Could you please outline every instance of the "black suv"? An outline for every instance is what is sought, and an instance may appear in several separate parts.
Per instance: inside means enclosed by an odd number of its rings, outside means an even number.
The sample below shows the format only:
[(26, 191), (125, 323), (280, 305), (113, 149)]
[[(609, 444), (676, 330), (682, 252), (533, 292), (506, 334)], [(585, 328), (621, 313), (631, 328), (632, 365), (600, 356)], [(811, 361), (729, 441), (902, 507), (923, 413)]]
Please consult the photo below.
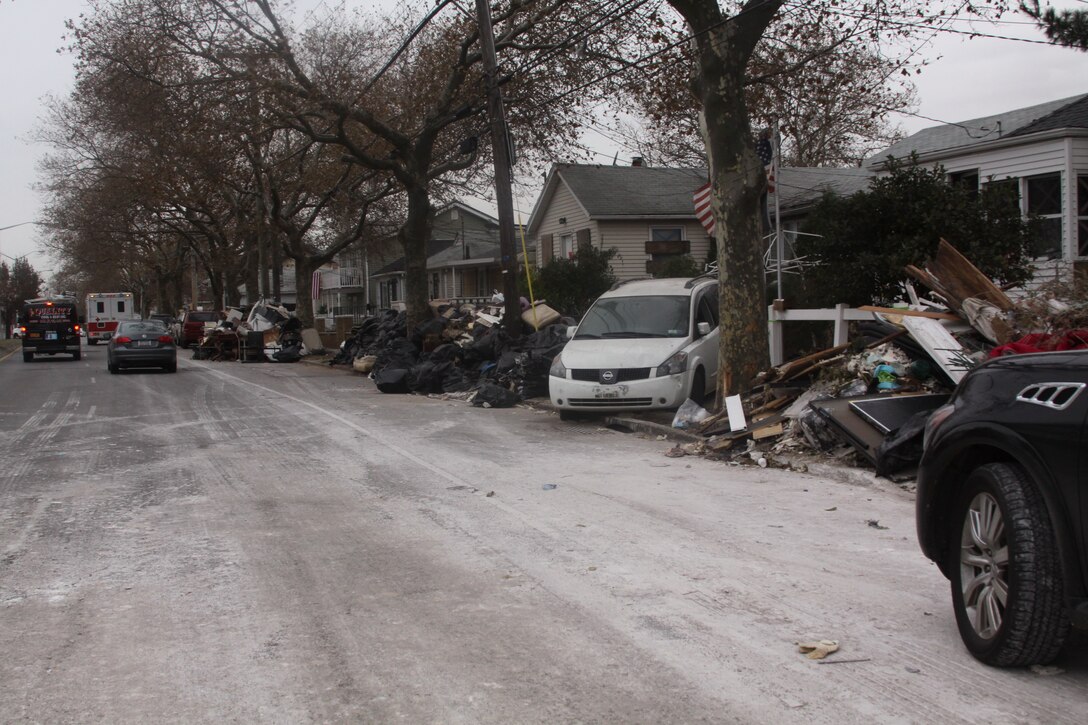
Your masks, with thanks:
[(1088, 545), (1088, 443), (1085, 439), (1088, 413), (1088, 351), (1018, 355), (993, 359), (977, 367), (962, 380), (949, 404), (935, 411), (928, 421), (917, 489), (917, 530), (922, 550), (950, 580), (956, 620), (965, 646), (977, 659), (994, 666), (1017, 666), (1046, 663), (1057, 656), (1072, 625), (1088, 629)]

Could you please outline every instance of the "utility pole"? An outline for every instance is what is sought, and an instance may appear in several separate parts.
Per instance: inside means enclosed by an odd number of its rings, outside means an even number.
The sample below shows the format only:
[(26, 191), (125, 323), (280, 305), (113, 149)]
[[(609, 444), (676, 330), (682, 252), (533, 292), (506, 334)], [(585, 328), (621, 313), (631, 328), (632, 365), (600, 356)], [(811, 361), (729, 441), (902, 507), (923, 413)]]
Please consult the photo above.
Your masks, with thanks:
[(510, 146), (498, 77), (497, 59), (489, 4), (489, 0), (476, 0), (480, 38), (488, 100), (488, 111), (490, 120), (495, 171), (495, 185), (500, 237), (500, 263), (505, 301), (503, 327), (510, 336), (520, 336), (522, 325), (517, 279), (517, 260), (511, 180)]

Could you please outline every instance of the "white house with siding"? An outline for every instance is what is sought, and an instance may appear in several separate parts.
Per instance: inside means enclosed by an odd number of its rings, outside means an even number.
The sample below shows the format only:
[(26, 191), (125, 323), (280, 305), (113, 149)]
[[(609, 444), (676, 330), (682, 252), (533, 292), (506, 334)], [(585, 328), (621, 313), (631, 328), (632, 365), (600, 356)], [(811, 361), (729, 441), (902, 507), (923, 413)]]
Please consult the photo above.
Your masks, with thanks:
[(1069, 271), (1088, 262), (1088, 95), (1080, 95), (990, 116), (928, 128), (906, 138), (865, 160), (865, 168), (877, 174), (887, 174), (888, 158), (904, 159), (914, 152), (924, 166), (941, 165), (947, 173), (950, 182), (977, 188), (992, 183), (1015, 184), (1023, 213), (1036, 215), (1042, 219), (1042, 236), (1037, 247), (1039, 273), (1037, 280)]
[(615, 166), (557, 164), (552, 167), (528, 223), (527, 236), (535, 241), (537, 265), (545, 265), (553, 259), (571, 257), (579, 245), (588, 244), (600, 249), (616, 248), (617, 252), (611, 263), (618, 280), (644, 277), (672, 258), (687, 254), (700, 264), (707, 260), (711, 242), (694, 213), (693, 194), (707, 179), (706, 170), (696, 169), (654, 168), (641, 165)]

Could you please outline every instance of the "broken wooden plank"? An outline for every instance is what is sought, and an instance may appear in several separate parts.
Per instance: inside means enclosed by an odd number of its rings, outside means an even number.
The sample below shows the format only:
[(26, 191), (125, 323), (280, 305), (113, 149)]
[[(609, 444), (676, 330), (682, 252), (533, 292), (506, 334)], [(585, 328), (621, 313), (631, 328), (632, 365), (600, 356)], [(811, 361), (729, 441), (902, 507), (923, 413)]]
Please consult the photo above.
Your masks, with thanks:
[(859, 310), (876, 312), (881, 314), (922, 317), (932, 319), (957, 321), (961, 319), (958, 315), (951, 313), (946, 313), (905, 309), (883, 307), (868, 305), (858, 307)]
[(964, 355), (963, 348), (939, 321), (923, 318), (904, 318), (903, 323), (913, 339), (921, 345), (929, 355), (948, 376), (954, 383), (958, 383), (967, 372), (957, 360)]
[(989, 277), (984, 274), (951, 244), (942, 238), (939, 245), (935, 261), (939, 269), (931, 269), (936, 275), (944, 280), (943, 270), (953, 273), (958, 283), (967, 292), (961, 298), (960, 302), (969, 297), (976, 297), (992, 304), (1004, 311), (1015, 309), (1012, 301)]

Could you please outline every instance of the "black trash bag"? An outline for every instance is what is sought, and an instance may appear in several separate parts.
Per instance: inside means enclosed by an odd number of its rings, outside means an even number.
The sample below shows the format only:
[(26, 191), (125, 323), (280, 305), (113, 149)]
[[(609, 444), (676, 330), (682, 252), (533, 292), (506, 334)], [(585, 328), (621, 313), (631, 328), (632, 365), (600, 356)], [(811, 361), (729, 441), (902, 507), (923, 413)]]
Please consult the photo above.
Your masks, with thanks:
[(428, 360), (417, 364), (410, 369), (406, 382), (409, 390), (415, 393), (425, 394), (441, 392), (442, 386), (442, 371), (439, 364)]
[(379, 392), (393, 394), (406, 394), (409, 392), (408, 383), (409, 370), (402, 368), (386, 368), (384, 370), (374, 373), (372, 377)]
[(924, 428), (932, 410), (918, 411), (895, 431), (886, 436), (875, 452), (876, 462), (876, 474), (881, 477), (918, 464), (922, 456)]
[(439, 346), (429, 353), (428, 359), (437, 363), (453, 361), (458, 363), (463, 357), (463, 351), (458, 345), (451, 343), (446, 343)]
[(470, 390), (474, 386), (474, 382), (466, 378), (464, 371), (455, 365), (449, 364), (449, 367), (444, 369), (441, 384), (441, 390), (446, 393), (463, 392)]
[(473, 400), (473, 405), (477, 407), (481, 407), (485, 406), (493, 408), (505, 408), (512, 407), (520, 401), (520, 397), (517, 393), (500, 386), (490, 383), (484, 383), (479, 389)]
[(496, 369), (495, 371), (498, 376), (506, 376), (511, 374), (516, 368), (519, 354), (511, 350), (507, 350), (500, 355), (496, 363)]
[(547, 397), (549, 393), (548, 384), (548, 376), (554, 355), (545, 357), (536, 352), (530, 352), (519, 355), (517, 372), (518, 382), (515, 388), (523, 398)]
[(373, 370), (378, 372), (387, 368), (408, 369), (415, 365), (418, 361), (418, 351), (410, 341), (402, 338), (393, 341), (387, 346), (376, 352), (376, 358)]
[(447, 323), (444, 318), (439, 317), (421, 323), (414, 329), (410, 339), (415, 346), (417, 350), (423, 349), (425, 343), (428, 339), (435, 340), (440, 340)]
[(277, 362), (282, 362), (289, 363), (298, 362), (301, 358), (300, 347), (296, 346), (291, 346), (289, 347), (285, 347), (272, 354), (272, 359)]

